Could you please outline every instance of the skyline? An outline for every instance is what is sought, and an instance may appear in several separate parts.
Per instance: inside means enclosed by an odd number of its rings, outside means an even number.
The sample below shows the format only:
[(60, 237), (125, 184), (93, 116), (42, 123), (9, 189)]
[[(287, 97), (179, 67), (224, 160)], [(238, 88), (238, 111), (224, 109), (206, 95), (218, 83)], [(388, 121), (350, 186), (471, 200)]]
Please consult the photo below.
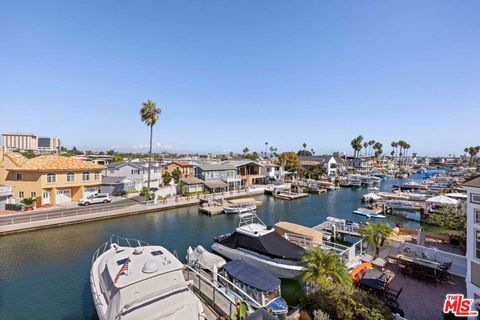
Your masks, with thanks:
[(5, 4), (0, 12), (0, 69), (5, 77), (0, 77), (0, 132), (30, 132), (37, 135), (59, 137), (65, 146), (97, 151), (114, 148), (127, 151), (146, 150), (149, 129), (141, 123), (139, 113), (141, 103), (147, 99), (154, 99), (163, 111), (154, 129), (154, 144), (163, 146), (155, 151), (214, 152), (240, 152), (245, 147), (259, 152), (265, 150), (264, 143), (268, 142), (282, 151), (301, 150), (304, 142), (318, 154), (340, 151), (351, 153), (350, 141), (358, 135), (383, 142), (385, 155), (391, 151), (390, 142), (404, 139), (412, 145), (411, 151), (421, 155), (462, 154), (465, 147), (480, 144), (476, 133), (480, 96), (480, 43), (480, 3), (473, 1), (454, 3), (437, 1), (390, 3), (380, 1), (367, 7), (353, 1), (329, 3), (305, 2), (301, 5), (285, 2), (243, 3), (201, 2), (151, 2), (133, 3), (110, 1), (102, 3), (89, 2), (75, 3), (25, 1)]

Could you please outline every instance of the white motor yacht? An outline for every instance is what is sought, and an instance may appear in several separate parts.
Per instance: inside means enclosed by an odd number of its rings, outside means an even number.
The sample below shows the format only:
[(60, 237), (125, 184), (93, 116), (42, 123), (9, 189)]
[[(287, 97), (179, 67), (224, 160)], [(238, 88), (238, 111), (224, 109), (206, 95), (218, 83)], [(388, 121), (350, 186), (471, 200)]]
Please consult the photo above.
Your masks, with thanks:
[(91, 289), (93, 298), (99, 319), (103, 320), (126, 319), (162, 319), (166, 320), (187, 319), (196, 320), (204, 318), (204, 310), (200, 301), (193, 293), (183, 275), (183, 265), (175, 256), (162, 246), (153, 246), (138, 240), (115, 237), (100, 247), (93, 256), (90, 277)]
[(267, 271), (280, 278), (290, 279), (299, 277), (305, 267), (299, 262), (304, 253), (304, 249), (290, 242), (275, 231), (274, 228), (268, 227), (258, 218), (254, 212), (239, 214), (240, 221), (239, 226), (233, 234), (228, 234), (217, 237), (211, 249), (230, 260), (240, 259), (254, 266)]

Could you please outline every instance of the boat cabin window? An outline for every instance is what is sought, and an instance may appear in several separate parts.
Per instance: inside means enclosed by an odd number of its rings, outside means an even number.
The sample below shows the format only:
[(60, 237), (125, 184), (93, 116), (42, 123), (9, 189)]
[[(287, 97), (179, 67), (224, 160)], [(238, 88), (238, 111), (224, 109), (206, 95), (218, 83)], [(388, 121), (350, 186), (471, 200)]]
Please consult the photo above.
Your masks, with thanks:
[(118, 266), (125, 264), (129, 259), (128, 257), (117, 261), (117, 265), (120, 265)]
[(103, 286), (102, 292), (103, 292), (106, 302), (109, 303), (112, 295), (113, 289), (113, 283), (108, 271), (107, 267), (105, 267), (101, 275), (101, 286)]
[(158, 251), (153, 251), (150, 253), (154, 256), (161, 255), (164, 253), (160, 250), (156, 250)]

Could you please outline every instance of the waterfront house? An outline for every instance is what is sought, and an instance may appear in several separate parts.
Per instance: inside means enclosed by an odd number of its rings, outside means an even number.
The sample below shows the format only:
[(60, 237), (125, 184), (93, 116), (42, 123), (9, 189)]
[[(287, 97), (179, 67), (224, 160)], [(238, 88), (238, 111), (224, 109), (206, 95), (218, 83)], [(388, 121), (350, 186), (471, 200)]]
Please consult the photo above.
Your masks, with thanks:
[(193, 177), (194, 173), (194, 165), (186, 161), (182, 160), (173, 160), (173, 161), (162, 164), (163, 172), (169, 172), (171, 173), (178, 168), (180, 170), (182, 178), (183, 177)]
[(261, 166), (262, 164), (261, 172), (265, 179), (264, 183), (277, 182), (282, 182), (284, 179), (284, 170), (283, 166), (274, 163), (270, 161), (260, 161)]
[(8, 200), (12, 195), (12, 189), (10, 186), (6, 185), (1, 185), (0, 183), (0, 210), (5, 210), (5, 206), (7, 202), (7, 198)]
[[(124, 177), (129, 178), (135, 181), (135, 189), (140, 190), (148, 185), (148, 162), (144, 161), (123, 161), (119, 162), (113, 162), (108, 165), (104, 172), (104, 175), (110, 177)], [(158, 162), (152, 160), (151, 167), (150, 184), (150, 188), (159, 188), (161, 181), (161, 168)]]
[(182, 178), (179, 185), (181, 189), (182, 190), (178, 190), (178, 193), (187, 195), (198, 194), (203, 193), (204, 189), (204, 181), (198, 178), (194, 177), (185, 177), (187, 178)]
[(475, 300), (480, 299), (480, 176), (466, 182), (463, 186), (467, 191), (467, 226), (466, 230), (467, 246), (467, 250), (466, 254), (467, 260), (467, 265), (466, 286), (468, 298), (475, 299)]
[(358, 173), (362, 173), (364, 174), (372, 172), (374, 170), (375, 166), (373, 157), (349, 157), (347, 160), (348, 167), (348, 171), (351, 172)]
[(207, 190), (214, 192), (238, 189), (240, 188), (242, 179), (241, 177), (237, 175), (237, 170), (233, 165), (221, 163), (214, 163), (204, 162), (195, 167), (195, 177), (196, 177), (204, 181), (204, 184)]
[(128, 193), (130, 191), (135, 190), (135, 186), (136, 182), (132, 179), (127, 177), (105, 176), (103, 176), (100, 188), (101, 193), (107, 193), (111, 195), (120, 195)]
[(299, 159), (304, 169), (308, 171), (308, 170), (317, 165), (321, 164), (326, 168), (327, 175), (331, 176), (337, 175), (338, 172), (344, 171), (345, 165), (345, 161), (341, 158), (337, 156), (331, 155), (319, 155), (317, 156), (300, 156)]
[(242, 186), (250, 186), (256, 184), (260, 184), (264, 183), (265, 177), (262, 172), (263, 165), (258, 162), (251, 160), (233, 160), (229, 161), (224, 161), (223, 164), (231, 165), (236, 168), (237, 175), (241, 177), (242, 182)]
[(88, 161), (79, 160), (64, 156), (44, 155), (29, 159), (18, 153), (7, 153), (0, 150), (0, 183), (9, 184), (12, 188), (13, 196), (17, 202), (24, 198), (35, 198), (37, 207), (48, 205), (54, 205), (78, 200), (96, 193), (99, 191), (101, 182), (101, 172), (105, 167)]

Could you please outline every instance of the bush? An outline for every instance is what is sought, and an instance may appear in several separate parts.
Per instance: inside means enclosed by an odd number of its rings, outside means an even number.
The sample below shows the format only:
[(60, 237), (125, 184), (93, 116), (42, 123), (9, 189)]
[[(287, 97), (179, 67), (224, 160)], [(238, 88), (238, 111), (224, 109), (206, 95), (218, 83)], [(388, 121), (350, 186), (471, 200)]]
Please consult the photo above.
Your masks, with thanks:
[(355, 288), (342, 285), (332, 285), (328, 286), (324, 286), (314, 293), (304, 296), (301, 300), (302, 308), (312, 314), (317, 310), (321, 310), (328, 315), (333, 320), (392, 320), (393, 316), (390, 310), (379, 300), (375, 297)]

